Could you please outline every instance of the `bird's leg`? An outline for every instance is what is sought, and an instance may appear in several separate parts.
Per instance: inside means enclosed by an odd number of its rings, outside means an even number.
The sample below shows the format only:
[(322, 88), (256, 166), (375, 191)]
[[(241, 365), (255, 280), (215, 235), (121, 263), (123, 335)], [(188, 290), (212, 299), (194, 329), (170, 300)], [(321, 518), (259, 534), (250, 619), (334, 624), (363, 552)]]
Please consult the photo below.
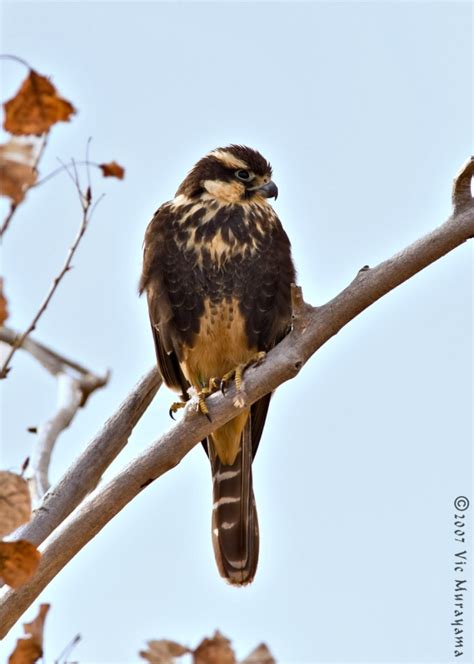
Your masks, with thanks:
[(209, 411), (205, 402), (206, 397), (212, 394), (220, 389), (220, 381), (214, 377), (209, 378), (208, 387), (203, 387), (200, 392), (197, 393), (196, 396), (198, 400), (198, 410), (207, 417), (210, 422), (211, 419)]
[(225, 396), (225, 391), (228, 387), (229, 382), (234, 378), (237, 392), (241, 391), (243, 374), (245, 370), (251, 366), (258, 366), (266, 356), (265, 351), (259, 351), (252, 356), (246, 363), (237, 365), (237, 366), (223, 376), (220, 382), (220, 389)]
[[(192, 386), (188, 391), (189, 396), (193, 399), (197, 406), (197, 411), (203, 414), (211, 421), (208, 408), (205, 402), (206, 397), (220, 389), (220, 381), (216, 378), (213, 377), (209, 379), (208, 387), (202, 387), (200, 391)], [(173, 420), (175, 419), (173, 415), (178, 410), (186, 406), (187, 402), (185, 401), (173, 403), (170, 408), (169, 413)]]
[[(196, 404), (197, 410), (203, 414), (211, 421), (208, 408), (205, 402), (205, 399), (210, 393), (207, 388), (203, 388), (200, 392), (196, 391), (192, 398)], [(172, 419), (175, 420), (174, 414), (180, 409), (185, 407), (188, 402), (173, 402), (169, 410), (169, 414)]]
[[(193, 398), (197, 406), (197, 410), (203, 414), (211, 421), (208, 408), (205, 402), (205, 398), (210, 394), (207, 387), (200, 391), (196, 391), (192, 398)], [(172, 419), (175, 420), (174, 414), (180, 409), (185, 407), (188, 402), (173, 402), (169, 410), (169, 414)]]
[[(266, 355), (265, 351), (261, 351), (254, 354), (247, 362), (238, 365), (233, 369), (225, 374), (220, 380), (214, 377), (210, 378), (207, 386), (203, 387), (199, 390), (193, 387), (188, 390), (188, 393), (195, 402), (197, 406), (197, 411), (205, 415), (209, 421), (212, 421), (205, 401), (208, 396), (220, 389), (224, 395), (230, 381), (234, 378), (237, 392), (241, 391), (242, 385), (243, 373), (248, 367), (252, 365), (256, 366), (262, 362)], [(174, 418), (174, 413), (185, 406), (187, 402), (176, 402), (171, 405), (169, 412), (173, 420)]]

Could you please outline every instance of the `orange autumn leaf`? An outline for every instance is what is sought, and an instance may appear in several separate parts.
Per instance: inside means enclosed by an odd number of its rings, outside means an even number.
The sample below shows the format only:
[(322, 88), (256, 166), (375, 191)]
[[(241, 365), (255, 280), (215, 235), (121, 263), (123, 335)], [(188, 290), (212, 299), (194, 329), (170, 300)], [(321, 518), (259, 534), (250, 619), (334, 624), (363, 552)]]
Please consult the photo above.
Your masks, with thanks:
[(23, 200), (27, 190), (36, 182), (37, 176), (34, 166), (33, 146), (22, 143), (17, 139), (13, 139), (7, 143), (0, 146), (0, 194), (9, 197), (15, 204), (19, 204)]
[(8, 659), (8, 664), (32, 664), (42, 657), (43, 653), (43, 638), (44, 622), (50, 606), (49, 604), (41, 604), (39, 610), (38, 616), (30, 623), (24, 623), (23, 627), (26, 637), (18, 639), (16, 645), (15, 649)]
[(104, 177), (115, 177), (119, 179), (123, 179), (125, 174), (124, 168), (114, 161), (107, 163), (99, 164), (99, 168), (101, 169)]
[(0, 278), (0, 326), (2, 326), (7, 319), (9, 314), (8, 309), (8, 303), (3, 291), (3, 280), (4, 279)]
[(20, 476), (9, 471), (0, 471), (0, 537), (8, 535), (21, 525), (29, 521), (31, 517), (31, 499), (27, 481)]
[(240, 664), (276, 664), (275, 660), (272, 655), (267, 646), (262, 643), (253, 650)]
[[(175, 642), (164, 639), (148, 641), (146, 650), (138, 653), (151, 664), (176, 664), (176, 658), (189, 653), (193, 655), (193, 664), (237, 664), (235, 654), (231, 646), (231, 642), (217, 630), (212, 638), (204, 638), (194, 651)], [(266, 645), (262, 643), (253, 650), (240, 664), (276, 664), (275, 660)]]
[(11, 542), (0, 542), (0, 577), (12, 588), (17, 589), (32, 577), (38, 566), (41, 555), (33, 544), (25, 540), (20, 540)]
[(194, 660), (194, 664), (236, 664), (236, 660), (234, 652), (231, 646), (231, 642), (218, 631), (217, 630), (212, 638), (205, 638), (193, 652)]
[(179, 657), (190, 652), (189, 649), (173, 641), (167, 640), (152, 640), (147, 643), (148, 650), (139, 652), (140, 656), (145, 659), (151, 664), (174, 664), (175, 660), (175, 657)]
[(71, 103), (58, 95), (55, 86), (45, 77), (31, 69), (29, 74), (14, 97), (8, 101), (4, 103), (5, 114), (4, 129), (14, 135), (40, 135), (45, 133), (56, 123), (62, 121), (69, 121), (71, 116), (76, 112)]

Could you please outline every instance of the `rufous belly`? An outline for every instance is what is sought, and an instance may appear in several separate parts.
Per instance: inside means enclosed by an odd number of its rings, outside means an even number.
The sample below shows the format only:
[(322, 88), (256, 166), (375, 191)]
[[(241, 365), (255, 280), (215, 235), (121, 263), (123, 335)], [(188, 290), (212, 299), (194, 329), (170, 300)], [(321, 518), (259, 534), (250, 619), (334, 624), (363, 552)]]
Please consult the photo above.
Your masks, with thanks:
[[(207, 387), (211, 378), (220, 379), (228, 372), (240, 365), (244, 365), (255, 355), (256, 349), (249, 346), (245, 329), (245, 320), (240, 312), (237, 299), (223, 300), (216, 304), (206, 300), (204, 313), (200, 322), (200, 328), (192, 347), (188, 347), (183, 354), (180, 366), (188, 381), (197, 389)], [(212, 441), (219, 457), (224, 464), (230, 465), (234, 462), (240, 448), (241, 434), (249, 414), (248, 409), (212, 433)]]

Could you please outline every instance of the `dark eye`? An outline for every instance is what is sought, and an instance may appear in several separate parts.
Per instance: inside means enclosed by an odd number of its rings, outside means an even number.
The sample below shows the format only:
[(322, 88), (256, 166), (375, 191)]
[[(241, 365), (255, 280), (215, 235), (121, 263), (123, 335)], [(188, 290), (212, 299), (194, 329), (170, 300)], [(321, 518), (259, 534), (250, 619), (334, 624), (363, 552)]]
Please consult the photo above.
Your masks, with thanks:
[(246, 170), (242, 169), (236, 172), (236, 177), (241, 180), (244, 181), (249, 181), (253, 178), (250, 172)]

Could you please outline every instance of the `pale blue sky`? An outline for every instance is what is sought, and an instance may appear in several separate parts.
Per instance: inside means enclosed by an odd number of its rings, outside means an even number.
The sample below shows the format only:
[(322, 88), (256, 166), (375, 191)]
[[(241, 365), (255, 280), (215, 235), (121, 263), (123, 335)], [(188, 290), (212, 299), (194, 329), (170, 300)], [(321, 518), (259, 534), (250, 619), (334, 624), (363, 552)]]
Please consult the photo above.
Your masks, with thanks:
[[(128, 169), (124, 183), (96, 180), (95, 193), (107, 192), (68, 275), (36, 333), (37, 338), (99, 371), (112, 368), (111, 384), (93, 397), (56, 449), (51, 474), (56, 479), (155, 359), (144, 302), (137, 298), (143, 231), (156, 207), (171, 196), (193, 163), (211, 148), (237, 141), (258, 148), (272, 163), (280, 194), (275, 206), (292, 241), (299, 278), (307, 301), (320, 305), (341, 290), (364, 264), (374, 265), (441, 223), (449, 214), (452, 177), (472, 151), (472, 5), (466, 2), (164, 3), (14, 3), (2, 3), (2, 51), (16, 53), (52, 79), (80, 111), (72, 123), (55, 128), (41, 171), (46, 175), (60, 159), (83, 156), (87, 137), (93, 135), (92, 157), (99, 161), (115, 159)], [(263, 639), (282, 662), (443, 662), (452, 660), (453, 560), (453, 500), (459, 494), (471, 495), (472, 315), (472, 247), (463, 246), (400, 287), (351, 323), (314, 356), (296, 380), (281, 387), (274, 398), (254, 469), (261, 533), (260, 565), (254, 585), (241, 591), (226, 586), (216, 572), (210, 538), (211, 484), (207, 458), (198, 447), (177, 468), (143, 492), (54, 580), (39, 599), (52, 603), (46, 631), (47, 660), (51, 662), (78, 631), (84, 638), (73, 657), (81, 662), (135, 662), (147, 639), (167, 637), (193, 645), (217, 628), (232, 638), (241, 657)], [(26, 325), (62, 261), (81, 217), (69, 178), (62, 176), (31, 194), (16, 216), (3, 246), (3, 269), (14, 328)], [(31, 359), (18, 354), (2, 395), (2, 466), (18, 467), (30, 452), (32, 440), (25, 430), (51, 413), (55, 384)], [(162, 389), (111, 473), (171, 426), (167, 413), (173, 394)], [(2, 62), (2, 91), (10, 97), (24, 73), (19, 65)], [(17, 626), (3, 644), (7, 652), (22, 630)]]

